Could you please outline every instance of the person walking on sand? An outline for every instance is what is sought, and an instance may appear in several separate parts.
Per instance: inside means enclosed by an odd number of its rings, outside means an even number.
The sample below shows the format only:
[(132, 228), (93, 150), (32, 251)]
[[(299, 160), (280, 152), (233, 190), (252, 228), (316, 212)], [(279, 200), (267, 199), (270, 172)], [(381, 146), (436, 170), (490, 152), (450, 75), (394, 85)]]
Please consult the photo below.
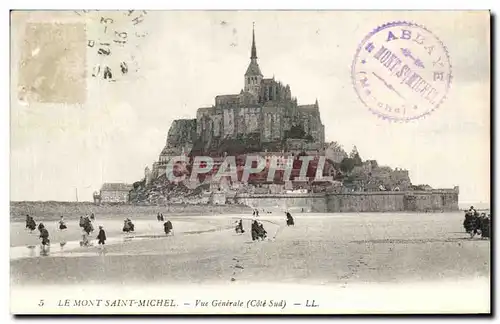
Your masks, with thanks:
[(39, 237), (41, 238), (42, 250), (44, 252), (46, 252), (46, 248), (50, 245), (49, 234), (48, 230), (45, 227), (41, 222), (39, 226), (40, 235)]
[(173, 233), (173, 226), (170, 220), (167, 220), (164, 224), (164, 231), (167, 236), (170, 233), (174, 234)]
[(90, 233), (94, 231), (94, 228), (90, 219), (88, 218), (90, 217), (85, 217), (84, 220), (84, 224), (83, 228), (88, 235), (90, 235)]
[(67, 227), (64, 220), (63, 216), (60, 216), (59, 227), (59, 228), (61, 231), (67, 229)]
[(258, 224), (256, 220), (255, 219), (252, 223), (251, 228), (251, 233), (252, 241), (254, 241), (258, 239)]
[(97, 237), (98, 241), (98, 245), (103, 247), (107, 238), (106, 237), (105, 230), (104, 232), (103, 226), (99, 226), (99, 233)]
[(28, 228), (31, 232), (35, 230), (36, 228), (36, 224), (32, 216), (26, 215), (26, 228)]
[(87, 246), (89, 245), (89, 241), (88, 238), (89, 234), (83, 229), (82, 230), (82, 241), (80, 242), (80, 246)]
[(294, 226), (294, 220), (290, 213), (288, 211), (286, 212), (285, 212), (287, 219), (287, 226)]
[(240, 218), (240, 220), (235, 223), (237, 224), (235, 229), (236, 233), (243, 233), (245, 232), (243, 228), (242, 218), (241, 220)]

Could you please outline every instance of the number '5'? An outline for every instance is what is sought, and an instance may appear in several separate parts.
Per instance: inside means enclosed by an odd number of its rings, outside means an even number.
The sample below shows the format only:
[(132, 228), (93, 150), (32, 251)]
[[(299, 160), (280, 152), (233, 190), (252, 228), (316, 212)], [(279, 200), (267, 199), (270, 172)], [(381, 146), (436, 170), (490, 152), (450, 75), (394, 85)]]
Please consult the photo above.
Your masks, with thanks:
[(44, 306), (44, 301), (45, 300), (41, 299), (38, 305), (39, 307)]

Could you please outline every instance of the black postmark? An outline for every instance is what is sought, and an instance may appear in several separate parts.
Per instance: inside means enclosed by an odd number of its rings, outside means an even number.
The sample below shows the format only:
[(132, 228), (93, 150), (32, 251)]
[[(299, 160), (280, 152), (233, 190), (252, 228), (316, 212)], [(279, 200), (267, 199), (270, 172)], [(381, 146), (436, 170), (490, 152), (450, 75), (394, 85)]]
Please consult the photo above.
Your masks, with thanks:
[(369, 33), (360, 44), (354, 57), (351, 71), (351, 75), (354, 88), (360, 100), (368, 107), (371, 112), (384, 119), (396, 121), (408, 121), (424, 117), (439, 107), (446, 97), (451, 86), (452, 74), (449, 54), (446, 47), (434, 34), (424, 27), (410, 22), (393, 22), (381, 26)]
[(94, 54), (94, 59), (91, 65), (91, 76), (95, 78), (113, 82), (128, 76), (132, 72), (137, 72), (139, 68), (137, 60), (137, 52), (143, 39), (148, 35), (147, 29), (143, 27), (147, 18), (148, 12), (144, 10), (127, 10), (125, 11), (80, 11), (75, 13), (81, 16), (92, 14), (92, 20), (93, 24), (88, 35), (87, 46), (90, 52)]

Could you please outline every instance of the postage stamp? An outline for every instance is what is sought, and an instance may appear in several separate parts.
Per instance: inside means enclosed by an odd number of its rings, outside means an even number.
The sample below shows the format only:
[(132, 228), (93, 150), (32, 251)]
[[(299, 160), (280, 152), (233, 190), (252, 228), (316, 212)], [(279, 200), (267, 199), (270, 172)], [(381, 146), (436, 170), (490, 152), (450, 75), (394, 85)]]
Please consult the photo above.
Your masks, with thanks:
[(85, 102), (87, 93), (86, 84), (86, 39), (85, 24), (79, 23), (41, 23), (26, 23), (24, 39), (21, 46), (18, 83), (18, 99), (23, 102), (56, 103), (76, 104)]
[(144, 10), (123, 10), (113, 11), (91, 10), (82, 10), (78, 11), (60, 11), (53, 14), (46, 12), (13, 12), (13, 16), (17, 37), (22, 37), (24, 41), (14, 44), (15, 63), (18, 67), (15, 72), (16, 94), (18, 102), (25, 105), (32, 103), (80, 104), (86, 103), (88, 93), (87, 82), (97, 81), (102, 82), (132, 82), (138, 77), (142, 58), (141, 45), (150, 32), (147, 23), (148, 12)]
[(352, 80), (354, 88), (359, 98), (368, 108), (372, 113), (386, 120), (401, 121), (408, 121), (418, 119), (430, 114), (442, 104), (446, 97), (450, 88), (452, 79), (452, 68), (448, 51), (446, 47), (437, 36), (423, 26), (411, 22), (399, 21), (385, 24), (378, 27), (368, 34), (359, 45), (352, 64)]

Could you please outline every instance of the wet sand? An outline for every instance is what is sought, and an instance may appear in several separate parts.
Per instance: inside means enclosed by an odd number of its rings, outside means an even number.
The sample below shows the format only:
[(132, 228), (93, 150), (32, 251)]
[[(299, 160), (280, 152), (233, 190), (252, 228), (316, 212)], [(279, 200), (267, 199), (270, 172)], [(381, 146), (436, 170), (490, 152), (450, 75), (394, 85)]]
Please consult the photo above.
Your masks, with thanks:
[[(185, 231), (202, 231), (211, 229), (226, 225), (230, 218), (226, 219), (221, 219), (201, 218), (204, 220), (196, 219), (201, 216), (196, 216), (194, 219), (190, 217), (181, 216), (179, 217), (171, 217), (165, 220), (169, 220), (174, 223), (176, 231), (184, 232)], [(56, 243), (77, 240), (81, 239), (82, 232), (77, 219), (66, 221), (67, 230), (59, 230), (59, 225), (58, 221), (42, 221), (49, 232), (51, 242)], [(25, 228), (25, 222), (11, 222), (11, 228), (10, 243), (11, 247), (16, 247), (30, 245), (36, 245), (40, 243), (38, 230), (31, 232)], [(98, 233), (99, 226), (103, 226), (106, 232), (107, 238), (122, 237), (125, 235), (122, 230), (124, 224), (123, 219), (98, 219), (92, 223), (95, 231), (90, 234), (90, 239), (95, 239)], [(155, 219), (132, 219), (135, 226), (135, 231), (130, 234), (136, 236), (155, 235), (164, 235), (163, 222), (159, 222)]]
[[(11, 281), (14, 285), (73, 284), (167, 284), (193, 283), (198, 284), (233, 283), (294, 283), (347, 286), (356, 283), (413, 283), (446, 280), (458, 281), (469, 280), (488, 281), (490, 272), (490, 241), (477, 238), (470, 240), (463, 230), (461, 213), (413, 214), (368, 213), (364, 214), (294, 214), (296, 227), (287, 227), (283, 216), (260, 216), (271, 239), (261, 242), (252, 242), (249, 230), (251, 217), (245, 215), (244, 226), (247, 232), (243, 234), (236, 234), (232, 225), (239, 215), (200, 217), (173, 219), (175, 236), (165, 237), (160, 223), (149, 221), (139, 224), (137, 237), (107, 245), (103, 251), (95, 247), (69, 249), (64, 254), (50, 253), (46, 256), (33, 255), (29, 257), (13, 258), (11, 253)], [(24, 224), (12, 223), (11, 234), (19, 237), (10, 239), (17, 248), (33, 242), (33, 238), (23, 231)], [(119, 229), (109, 231), (108, 237), (120, 237), (121, 220), (112, 220), (104, 226)], [(54, 233), (51, 251), (59, 249)]]

